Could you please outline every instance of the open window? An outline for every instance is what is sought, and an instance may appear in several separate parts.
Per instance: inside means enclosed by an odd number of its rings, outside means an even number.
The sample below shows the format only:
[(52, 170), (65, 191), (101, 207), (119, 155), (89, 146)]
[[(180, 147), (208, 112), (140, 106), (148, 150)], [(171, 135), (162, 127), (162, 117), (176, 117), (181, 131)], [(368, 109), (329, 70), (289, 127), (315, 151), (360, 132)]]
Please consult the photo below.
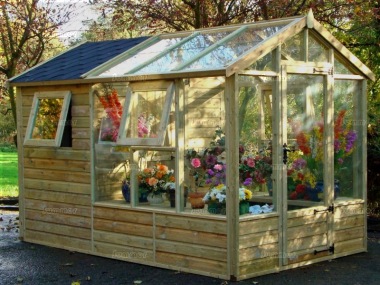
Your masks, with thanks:
[(54, 91), (50, 92), (41, 92), (35, 93), (33, 100), (24, 142), (25, 145), (44, 146), (53, 146), (57, 147), (61, 145), (62, 138), (70, 103), (71, 95), (70, 91)]
[(173, 106), (174, 84), (170, 82), (165, 90), (161, 87), (147, 88), (134, 90), (133, 85), (128, 91), (122, 117), (117, 144), (128, 145), (140, 145), (163, 146), (169, 119)]

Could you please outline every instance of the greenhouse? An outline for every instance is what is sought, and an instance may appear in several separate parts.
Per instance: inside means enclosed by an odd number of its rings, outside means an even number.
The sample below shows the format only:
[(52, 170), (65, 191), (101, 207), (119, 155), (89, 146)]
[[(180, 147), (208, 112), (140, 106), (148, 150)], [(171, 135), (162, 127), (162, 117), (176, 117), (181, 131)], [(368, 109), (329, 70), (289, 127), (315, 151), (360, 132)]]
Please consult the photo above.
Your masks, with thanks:
[(17, 93), (20, 203), (20, 236), (25, 241), (122, 260), (236, 281), (366, 251), (366, 192), (367, 184), (366, 131), (367, 119), (366, 80), (374, 80), (374, 74), (326, 30), (310, 13), (306, 16), (180, 32), (147, 37), (81, 44), (11, 79)]

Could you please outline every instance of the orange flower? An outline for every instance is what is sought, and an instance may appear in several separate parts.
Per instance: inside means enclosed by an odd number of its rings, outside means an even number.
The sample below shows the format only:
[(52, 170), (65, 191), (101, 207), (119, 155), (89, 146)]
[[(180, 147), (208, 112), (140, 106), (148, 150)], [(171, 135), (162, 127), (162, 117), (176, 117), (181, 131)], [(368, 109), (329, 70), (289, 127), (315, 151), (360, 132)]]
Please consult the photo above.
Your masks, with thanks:
[(311, 153), (311, 150), (307, 143), (307, 139), (305, 134), (302, 132), (298, 134), (297, 133), (296, 139), (298, 146), (299, 144), (299, 149), (305, 154), (303, 155), (307, 155)]

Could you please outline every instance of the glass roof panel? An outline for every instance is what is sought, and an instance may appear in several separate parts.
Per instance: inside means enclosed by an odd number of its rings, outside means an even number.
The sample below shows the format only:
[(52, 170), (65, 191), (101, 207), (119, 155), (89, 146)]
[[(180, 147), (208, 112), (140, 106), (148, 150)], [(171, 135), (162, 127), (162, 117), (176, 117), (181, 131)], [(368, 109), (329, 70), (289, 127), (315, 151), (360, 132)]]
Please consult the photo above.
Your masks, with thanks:
[(215, 69), (224, 67), (228, 65), (239, 57), (246, 52), (252, 48), (277, 32), (286, 25), (281, 26), (277, 26), (258, 29), (251, 28), (246, 30), (237, 36), (226, 42), (218, 46), (218, 47), (199, 59), (192, 63), (188, 66), (181, 70), (198, 69)]
[(137, 71), (135, 73), (156, 73), (164, 71), (169, 71), (173, 69), (177, 66), (185, 62), (190, 60), (203, 51), (207, 48), (219, 41), (233, 32), (233, 30), (228, 31), (220, 31), (204, 33), (199, 35), (184, 43), (178, 47), (170, 51), (158, 59)]
[(122, 75), (128, 73), (128, 71), (145, 62), (157, 55), (164, 50), (177, 43), (183, 39), (183, 37), (177, 37), (173, 38), (162, 39), (148, 47), (142, 50), (126, 60), (116, 65), (104, 72), (103, 72), (97, 76), (102, 77), (110, 77), (118, 75)]

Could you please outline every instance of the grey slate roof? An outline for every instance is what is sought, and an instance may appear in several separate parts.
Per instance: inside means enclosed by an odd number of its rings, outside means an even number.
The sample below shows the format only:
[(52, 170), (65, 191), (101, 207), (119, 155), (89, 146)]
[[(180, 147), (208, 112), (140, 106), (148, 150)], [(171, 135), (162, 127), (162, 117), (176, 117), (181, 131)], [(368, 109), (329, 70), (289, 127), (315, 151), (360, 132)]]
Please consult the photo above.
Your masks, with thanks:
[(29, 70), (14, 78), (10, 81), (11, 83), (34, 82), (46, 81), (67, 80), (80, 79), (81, 75), (89, 71), (103, 63), (124, 52), (147, 39), (147, 37), (138, 37), (140, 38), (113, 40), (98, 42), (87, 42), (60, 55), (34, 68)]

